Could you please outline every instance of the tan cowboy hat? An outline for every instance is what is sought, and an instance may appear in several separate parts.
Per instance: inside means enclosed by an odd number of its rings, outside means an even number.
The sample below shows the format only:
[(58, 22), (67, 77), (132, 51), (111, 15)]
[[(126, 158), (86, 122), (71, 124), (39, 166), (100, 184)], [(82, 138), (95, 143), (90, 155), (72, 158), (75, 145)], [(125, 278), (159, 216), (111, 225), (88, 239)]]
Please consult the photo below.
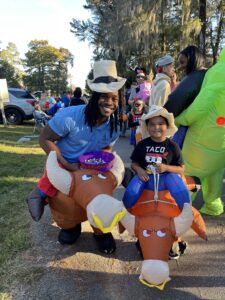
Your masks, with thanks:
[(150, 119), (157, 116), (161, 116), (167, 119), (169, 124), (169, 126), (167, 132), (167, 136), (173, 136), (177, 130), (177, 126), (176, 128), (174, 121), (174, 117), (173, 114), (168, 112), (165, 108), (154, 105), (153, 104), (150, 108), (149, 112), (146, 114), (142, 115), (141, 120), (141, 127), (142, 137), (145, 138), (149, 137), (150, 136), (147, 129), (146, 120)]
[(91, 90), (97, 92), (102, 93), (106, 93), (115, 92), (122, 88), (123, 85), (125, 84), (126, 80), (125, 78), (119, 77), (117, 75), (116, 62), (111, 60), (102, 60), (100, 61), (96, 61), (93, 66), (93, 71), (94, 79), (92, 80), (87, 80), (88, 85)]

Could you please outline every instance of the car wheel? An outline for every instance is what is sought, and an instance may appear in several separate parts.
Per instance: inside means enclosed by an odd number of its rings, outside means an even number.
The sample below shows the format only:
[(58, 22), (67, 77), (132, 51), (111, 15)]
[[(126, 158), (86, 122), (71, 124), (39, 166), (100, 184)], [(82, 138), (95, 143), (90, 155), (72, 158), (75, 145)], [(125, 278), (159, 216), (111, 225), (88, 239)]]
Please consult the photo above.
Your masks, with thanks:
[(10, 109), (5, 110), (5, 114), (7, 121), (10, 125), (17, 125), (21, 124), (23, 119), (21, 113), (17, 110), (12, 108)]

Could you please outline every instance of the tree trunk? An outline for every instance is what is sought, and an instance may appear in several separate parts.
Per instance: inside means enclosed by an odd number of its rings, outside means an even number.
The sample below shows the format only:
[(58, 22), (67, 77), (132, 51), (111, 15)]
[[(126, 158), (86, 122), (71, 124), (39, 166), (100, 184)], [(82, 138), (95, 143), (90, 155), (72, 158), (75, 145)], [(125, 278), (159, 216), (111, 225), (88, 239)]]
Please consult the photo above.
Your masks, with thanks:
[(201, 29), (198, 39), (199, 48), (205, 56), (206, 52), (206, 4), (206, 0), (199, 0), (199, 16), (202, 26), (201, 25)]
[(221, 0), (220, 5), (219, 5), (221, 8), (221, 12), (218, 25), (217, 34), (215, 45), (215, 54), (213, 58), (213, 63), (215, 64), (217, 61), (218, 54), (220, 41), (222, 34), (222, 29), (224, 26), (225, 19), (224, 18), (225, 12), (223, 8), (222, 9), (223, 4), (223, 0)]
[(162, 0), (161, 7), (160, 15), (161, 27), (160, 25), (161, 29), (161, 35), (160, 33), (161, 41), (160, 40), (161, 47), (161, 52), (164, 53), (166, 49), (166, 45), (165, 40), (166, 42), (165, 29), (165, 14), (167, 2), (167, 0)]

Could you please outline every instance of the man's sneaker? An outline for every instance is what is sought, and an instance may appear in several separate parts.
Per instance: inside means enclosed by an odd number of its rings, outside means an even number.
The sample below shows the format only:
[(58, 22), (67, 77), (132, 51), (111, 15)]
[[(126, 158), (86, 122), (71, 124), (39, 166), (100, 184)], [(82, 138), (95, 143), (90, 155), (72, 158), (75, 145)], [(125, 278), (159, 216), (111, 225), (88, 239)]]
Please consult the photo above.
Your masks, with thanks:
[(175, 260), (179, 259), (180, 255), (177, 253), (171, 248), (171, 250), (169, 252), (169, 259), (171, 260)]
[(44, 210), (44, 206), (47, 204), (44, 197), (41, 196), (40, 191), (38, 187), (36, 187), (29, 195), (25, 202), (27, 202), (29, 211), (31, 216), (34, 221), (39, 221), (43, 214)]
[(99, 251), (106, 254), (110, 254), (114, 252), (116, 249), (116, 244), (114, 239), (111, 233), (105, 233), (107, 234), (102, 234), (100, 235), (94, 234), (94, 237), (98, 247)]
[(178, 250), (180, 254), (181, 255), (185, 254), (186, 251), (188, 247), (188, 245), (186, 241), (182, 241), (178, 242)]
[(81, 233), (81, 224), (79, 224), (74, 227), (75, 228), (67, 229), (61, 229), (59, 233), (58, 238), (59, 243), (63, 245), (63, 244), (67, 244), (71, 245), (74, 244), (79, 237)]

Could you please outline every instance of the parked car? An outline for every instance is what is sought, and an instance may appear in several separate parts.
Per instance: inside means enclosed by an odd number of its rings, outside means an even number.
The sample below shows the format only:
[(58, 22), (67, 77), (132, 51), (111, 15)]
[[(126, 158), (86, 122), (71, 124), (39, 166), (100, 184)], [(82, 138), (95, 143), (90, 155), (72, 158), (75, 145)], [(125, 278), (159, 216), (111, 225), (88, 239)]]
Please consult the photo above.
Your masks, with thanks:
[[(33, 113), (35, 104), (37, 101), (35, 97), (26, 90), (17, 88), (8, 88), (9, 98), (9, 102), (4, 105), (5, 115), (8, 123), (12, 125), (17, 125), (21, 124), (24, 120), (28, 120), (33, 119)], [(0, 118), (2, 117), (0, 113)]]

